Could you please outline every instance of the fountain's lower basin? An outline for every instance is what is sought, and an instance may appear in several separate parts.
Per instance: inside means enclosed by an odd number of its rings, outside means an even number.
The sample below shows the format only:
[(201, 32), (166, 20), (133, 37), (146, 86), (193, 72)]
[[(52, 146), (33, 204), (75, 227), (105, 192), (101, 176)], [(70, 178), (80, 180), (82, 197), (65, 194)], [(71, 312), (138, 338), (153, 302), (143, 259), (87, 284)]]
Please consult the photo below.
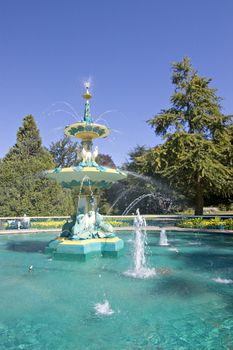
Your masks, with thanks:
[[(49, 350), (83, 350), (154, 349), (179, 350), (213, 349), (230, 350), (233, 343), (233, 282), (233, 237), (229, 235), (198, 233), (167, 231), (167, 235), (170, 246), (160, 247), (159, 242), (159, 232), (148, 231), (146, 255), (148, 266), (157, 270), (154, 278), (135, 278), (125, 273), (134, 268), (133, 259), (135, 232), (123, 231), (117, 236), (125, 241), (121, 259), (105, 258), (94, 258), (85, 263), (51, 258), (42, 254), (42, 250), (55, 237), (54, 233), (25, 234), (21, 232), (13, 235), (0, 235), (0, 287), (1, 303), (0, 332), (1, 350)], [(28, 271), (29, 265), (33, 265), (32, 271)]]
[(84, 261), (91, 257), (95, 256), (99, 256), (118, 257), (121, 251), (124, 246), (123, 240), (117, 237), (109, 238), (98, 238), (82, 240), (72, 240), (64, 238), (59, 237), (50, 242), (48, 246), (45, 250), (46, 253), (52, 253), (54, 257), (60, 259), (67, 258), (71, 258), (71, 259)]

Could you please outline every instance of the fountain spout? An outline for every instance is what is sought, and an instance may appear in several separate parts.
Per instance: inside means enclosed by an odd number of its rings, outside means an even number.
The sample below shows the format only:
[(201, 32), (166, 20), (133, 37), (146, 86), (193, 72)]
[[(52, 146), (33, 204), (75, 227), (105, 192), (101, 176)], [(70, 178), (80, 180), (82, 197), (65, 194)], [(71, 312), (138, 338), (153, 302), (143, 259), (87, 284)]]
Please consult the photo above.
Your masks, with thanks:
[(143, 228), (141, 227), (146, 227), (147, 225), (145, 218), (142, 216), (141, 215), (139, 209), (140, 208), (137, 208), (136, 213), (137, 214), (134, 220), (134, 227), (138, 227)]
[(164, 229), (163, 228), (160, 232), (160, 238), (159, 245), (162, 246), (167, 246), (169, 245), (166, 233), (166, 230)]

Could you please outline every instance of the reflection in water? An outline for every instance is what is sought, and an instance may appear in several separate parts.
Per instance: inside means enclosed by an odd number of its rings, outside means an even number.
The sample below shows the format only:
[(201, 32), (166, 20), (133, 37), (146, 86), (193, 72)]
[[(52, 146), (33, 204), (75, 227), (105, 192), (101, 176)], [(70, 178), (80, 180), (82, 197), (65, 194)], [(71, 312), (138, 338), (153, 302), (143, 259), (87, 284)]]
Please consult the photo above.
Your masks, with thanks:
[(48, 243), (46, 240), (46, 242), (40, 241), (33, 241), (29, 240), (31, 241), (12, 241), (7, 243), (7, 250), (18, 252), (22, 252), (31, 253), (40, 252), (44, 251), (44, 250)]

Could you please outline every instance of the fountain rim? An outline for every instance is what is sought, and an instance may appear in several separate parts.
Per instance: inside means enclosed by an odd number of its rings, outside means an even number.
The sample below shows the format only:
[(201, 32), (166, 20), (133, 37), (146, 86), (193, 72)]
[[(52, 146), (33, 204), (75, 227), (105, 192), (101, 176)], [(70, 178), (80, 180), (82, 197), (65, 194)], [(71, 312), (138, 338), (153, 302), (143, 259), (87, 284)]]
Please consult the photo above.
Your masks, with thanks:
[[(94, 166), (85, 166), (80, 170), (77, 171), (80, 172), (84, 172), (103, 173), (107, 173), (120, 174), (125, 176), (126, 178), (127, 174), (127, 171), (120, 170), (117, 168), (112, 168), (104, 167), (105, 169), (101, 171), (99, 170)], [(76, 167), (74, 166), (70, 167), (62, 167), (60, 171), (57, 173), (66, 172), (77, 172)], [(47, 174), (51, 174), (56, 173), (56, 170), (58, 168), (53, 169), (46, 172)]]
[(69, 167), (57, 169), (49, 170), (47, 171), (47, 175), (52, 179), (56, 180), (58, 182), (64, 187), (69, 188), (79, 186), (83, 178), (84, 174), (88, 176), (91, 182), (91, 186), (95, 187), (106, 188), (110, 188), (113, 183), (123, 180), (127, 177), (127, 173), (118, 169), (104, 167), (100, 170), (95, 167), (86, 166), (80, 169), (74, 169), (77, 167)]

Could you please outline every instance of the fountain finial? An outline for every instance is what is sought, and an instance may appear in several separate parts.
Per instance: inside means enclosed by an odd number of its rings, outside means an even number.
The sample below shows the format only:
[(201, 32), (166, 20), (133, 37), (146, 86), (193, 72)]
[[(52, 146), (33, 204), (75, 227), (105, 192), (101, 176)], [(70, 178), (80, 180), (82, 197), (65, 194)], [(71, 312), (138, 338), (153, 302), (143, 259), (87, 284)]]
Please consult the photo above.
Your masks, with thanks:
[(92, 98), (92, 96), (89, 91), (91, 83), (90, 85), (90, 81), (86, 81), (84, 84), (84, 86), (86, 90), (84, 94), (83, 93), (83, 98), (86, 100), (88, 100)]
[(88, 81), (84, 83), (86, 90), (84, 94), (83, 93), (83, 98), (86, 100), (85, 105), (84, 114), (84, 118), (83, 120), (87, 123), (91, 123), (93, 122), (91, 118), (90, 110), (90, 106), (89, 101), (92, 97), (92, 96), (89, 91), (90, 86), (90, 82)]

